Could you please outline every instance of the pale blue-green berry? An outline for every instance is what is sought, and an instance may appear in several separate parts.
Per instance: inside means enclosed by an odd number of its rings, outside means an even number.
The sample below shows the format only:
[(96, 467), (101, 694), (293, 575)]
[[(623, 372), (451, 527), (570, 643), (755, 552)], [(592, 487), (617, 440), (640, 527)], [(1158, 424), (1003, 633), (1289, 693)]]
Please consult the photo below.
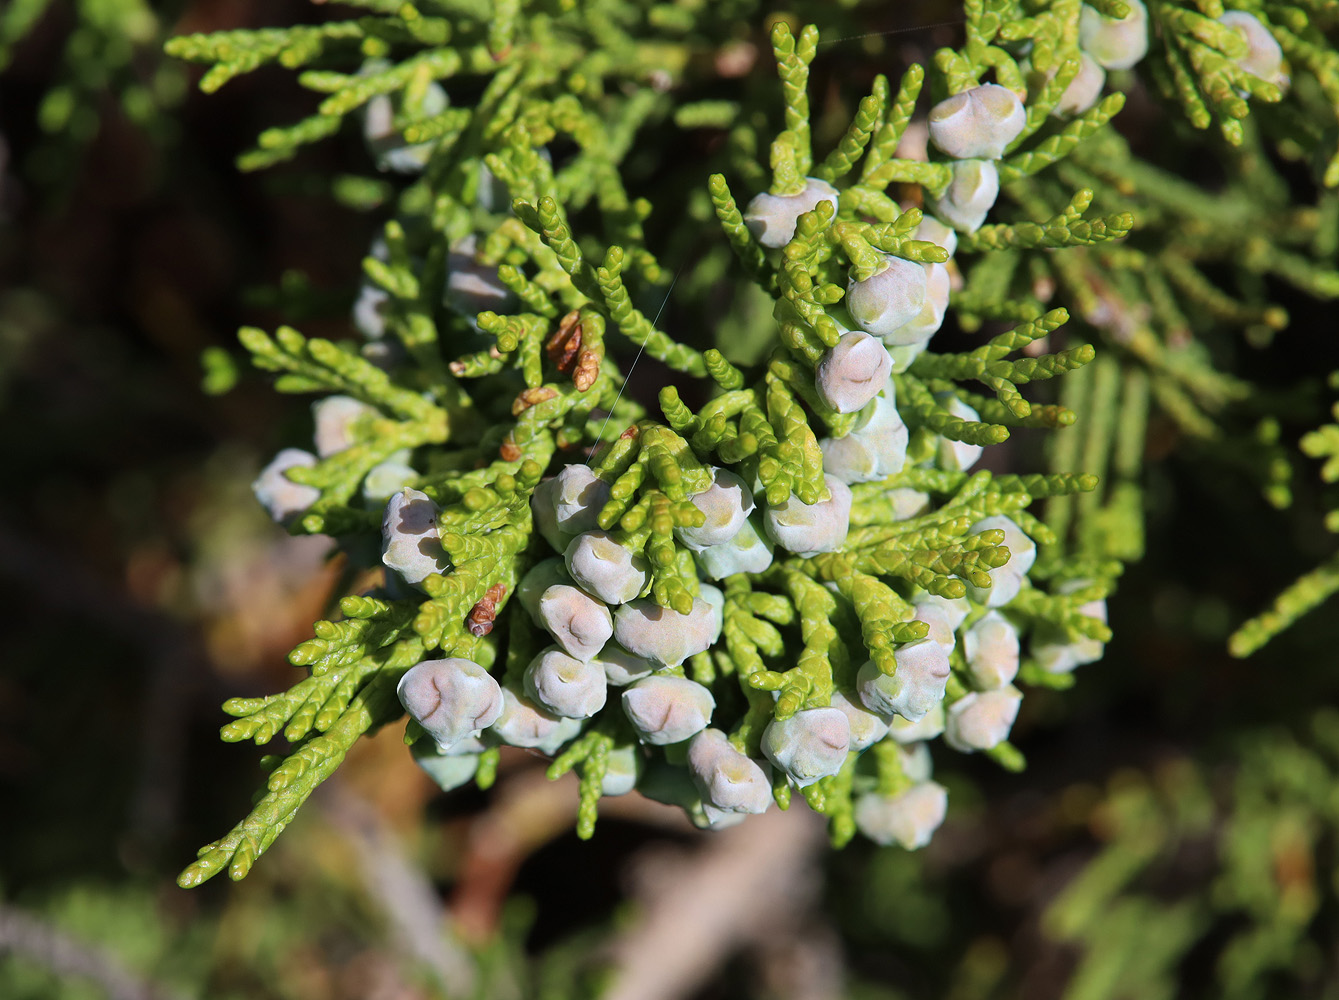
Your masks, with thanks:
[[(437, 146), (435, 141), (411, 144), (406, 142), (401, 132), (394, 126), (395, 108), (389, 95), (377, 93), (363, 107), (363, 135), (369, 151), (373, 156), (378, 170), (406, 174), (416, 174), (423, 170)], [(424, 94), (420, 113), (424, 118), (440, 114), (449, 104), (447, 94), (439, 84), (431, 82)]]
[(946, 714), (942, 702), (935, 706), (919, 720), (913, 722), (895, 714), (889, 720), (889, 738), (900, 744), (905, 745), (930, 740), (939, 736), (944, 730)]
[(257, 499), (276, 522), (286, 524), (298, 516), (320, 497), (321, 492), (317, 487), (293, 482), (285, 474), (287, 470), (294, 468), (310, 468), (317, 464), (316, 456), (301, 449), (285, 448), (277, 454), (252, 483), (252, 490)]
[(742, 530), (755, 505), (752, 493), (748, 486), (738, 475), (725, 469), (712, 468), (712, 485), (705, 490), (690, 497), (691, 503), (704, 514), (705, 520), (702, 526), (681, 526), (675, 528), (675, 535), (684, 546), (695, 553), (711, 546), (726, 544)]
[(511, 301), (512, 293), (497, 276), (497, 266), (480, 263), (477, 259), (481, 243), (477, 235), (471, 234), (452, 244), (447, 256), (447, 273), (443, 296), (444, 304), (471, 318), (484, 311), (506, 312)]
[(830, 183), (814, 178), (806, 178), (806, 187), (801, 193), (789, 196), (761, 193), (750, 201), (743, 214), (746, 226), (763, 247), (779, 248), (790, 242), (794, 234), (798, 218), (816, 207), (820, 202), (827, 201), (836, 209), (838, 204), (838, 192)]
[(850, 747), (851, 732), (847, 717), (840, 709), (828, 707), (801, 710), (786, 720), (773, 719), (765, 729), (761, 743), (763, 752), (773, 765), (785, 771), (799, 788), (805, 787), (825, 777), (837, 774), (845, 763)]
[(579, 535), (568, 544), (564, 556), (569, 575), (584, 589), (610, 604), (622, 604), (635, 598), (649, 582), (649, 575), (645, 558), (639, 553), (634, 553), (622, 546), (607, 531), (593, 530)]
[(563, 468), (552, 481), (555, 485), (554, 500), (554, 519), (559, 530), (570, 536), (598, 528), (598, 515), (610, 497), (610, 485), (598, 478), (590, 467), (583, 465), (570, 465)]
[(695, 553), (695, 559), (702, 574), (706, 579), (720, 580), (740, 572), (761, 573), (770, 567), (773, 557), (773, 543), (759, 533), (751, 520), (745, 520), (739, 532), (727, 542), (705, 548)]
[(442, 748), (449, 748), (453, 744), (478, 734), (497, 720), (502, 711), (502, 692), (498, 682), (481, 666), (465, 658), (453, 657), (445, 659), (422, 661), (405, 672), (396, 689), (403, 707)]
[(358, 297), (353, 308), (352, 317), (355, 328), (368, 340), (379, 340), (384, 336), (387, 317), (390, 307), (390, 297), (388, 291), (365, 280), (361, 285)]
[(1001, 607), (1013, 600), (1021, 589), (1024, 580), (1036, 557), (1036, 545), (1011, 519), (1002, 515), (994, 515), (977, 522), (969, 528), (969, 534), (975, 534), (987, 530), (998, 529), (1004, 532), (1006, 545), (1010, 553), (1010, 560), (1004, 565), (986, 570), (991, 580), (991, 586), (984, 589), (968, 582), (967, 587), (969, 595), (975, 602), (991, 607)]
[(559, 486), (556, 478), (550, 478), (539, 483), (533, 490), (530, 497), (530, 505), (534, 527), (550, 546), (559, 553), (564, 552), (575, 536), (565, 532), (558, 527), (556, 510)]
[(440, 543), (436, 522), (440, 508), (424, 493), (409, 487), (391, 497), (387, 504), (382, 525), (382, 563), (396, 572), (408, 583), (419, 586), (430, 574), (447, 572), (452, 564)]
[(929, 494), (909, 487), (896, 487), (885, 491), (884, 495), (892, 505), (894, 520), (905, 520), (919, 515), (925, 512), (929, 505)]
[(542, 560), (534, 564), (526, 573), (517, 584), (514, 595), (515, 599), (526, 611), (537, 626), (544, 628), (539, 606), (540, 599), (549, 587), (561, 584), (571, 584), (572, 580), (566, 569), (564, 560), (559, 556)]
[(939, 608), (947, 618), (949, 626), (955, 632), (962, 624), (971, 611), (971, 604), (967, 598), (949, 598), (924, 592), (918, 592), (914, 598), (915, 606), (933, 606)]
[(767, 775), (759, 764), (733, 747), (723, 731), (708, 728), (693, 737), (688, 748), (688, 769), (699, 792), (708, 818), (713, 820), (721, 818), (713, 813), (761, 814), (766, 811), (772, 800), (772, 787)]
[(672, 666), (711, 647), (719, 636), (721, 625), (721, 612), (701, 597), (694, 599), (691, 611), (686, 614), (662, 607), (650, 599), (635, 600), (616, 609), (614, 613), (614, 635), (620, 645), (631, 653), (665, 666)]
[(1126, 17), (1122, 19), (1108, 17), (1085, 3), (1080, 9), (1079, 40), (1081, 48), (1103, 67), (1110, 70), (1132, 69), (1146, 54), (1148, 49), (1148, 15), (1143, 0), (1124, 0), (1129, 10)]
[(856, 752), (862, 751), (883, 739), (887, 735), (889, 727), (885, 720), (865, 709), (861, 704), (849, 698), (840, 690), (834, 690), (831, 698), (830, 707), (837, 709), (847, 717), (850, 733), (850, 750)]
[(897, 745), (897, 759), (904, 776), (916, 784), (930, 780), (933, 772), (933, 761), (927, 743), (921, 742), (902, 744)]
[(607, 684), (615, 686), (625, 686), (653, 673), (660, 665), (642, 657), (636, 656), (624, 649), (616, 643), (610, 642), (600, 652), (597, 658), (593, 661), (601, 666), (605, 673)]
[(584, 662), (596, 656), (613, 634), (612, 616), (606, 604), (572, 585), (559, 583), (549, 587), (541, 594), (537, 606), (540, 623), (568, 655)]
[(395, 493), (419, 478), (419, 473), (408, 463), (412, 454), (410, 449), (401, 449), (371, 469), (364, 478), (362, 486), (362, 494), (365, 500), (382, 505)]
[(872, 276), (859, 281), (853, 276), (849, 278), (845, 304), (851, 317), (864, 331), (885, 338), (916, 317), (923, 307), (927, 292), (927, 272), (921, 264), (883, 253), (883, 269)]
[(321, 457), (328, 457), (346, 449), (355, 443), (354, 426), (360, 419), (374, 415), (378, 412), (373, 408), (352, 397), (344, 395), (332, 395), (311, 404), (315, 428), (314, 441), (317, 454)]
[(480, 757), (478, 752), (462, 753), (442, 753), (432, 740), (417, 740), (411, 748), (411, 755), (420, 768), (444, 791), (449, 791), (467, 784), (476, 774)]
[(983, 690), (994, 689), (1011, 683), (1018, 673), (1020, 662), (1020, 647), (1018, 630), (1011, 622), (997, 611), (991, 611), (971, 626), (963, 635), (963, 651), (974, 686)]
[[(945, 471), (965, 471), (973, 466), (980, 457), (983, 450), (982, 446), (943, 437), (939, 437), (936, 454), (936, 464)], [(979, 421), (980, 417), (976, 410), (953, 395), (940, 396), (941, 402), (950, 413), (966, 421)]]
[(606, 705), (607, 685), (603, 668), (600, 664), (576, 659), (557, 647), (549, 647), (534, 658), (526, 668), (523, 679), (526, 697), (555, 716), (580, 719), (591, 717)]
[(918, 314), (903, 325), (883, 338), (886, 347), (907, 347), (926, 343), (942, 326), (946, 313), (951, 292), (950, 275), (945, 265), (939, 263), (921, 264), (927, 276), (927, 289), (924, 303)]
[(780, 505), (767, 508), (764, 513), (764, 527), (770, 538), (781, 547), (805, 557), (838, 550), (844, 545), (849, 529), (852, 495), (848, 486), (830, 474), (824, 474), (824, 481), (830, 493), (830, 499), (811, 505), (803, 503), (794, 493)]
[(842, 335), (837, 344), (822, 355), (815, 370), (815, 387), (819, 396), (825, 404), (838, 413), (850, 413), (861, 409), (875, 397), (888, 381), (892, 365), (891, 359), (880, 341), (864, 332), (854, 331)]
[(951, 653), (956, 645), (956, 626), (952, 614), (942, 604), (935, 602), (923, 602), (915, 604), (913, 618), (926, 624), (929, 628), (928, 638), (935, 642), (947, 653)]
[(914, 786), (897, 796), (891, 798), (872, 793), (861, 795), (855, 800), (854, 819), (857, 827), (863, 835), (883, 846), (897, 844), (908, 850), (915, 850), (926, 846), (945, 818), (947, 806), (947, 790), (936, 782), (928, 781)]
[(1026, 124), (1026, 111), (1018, 96), (1003, 86), (988, 83), (953, 95), (935, 105), (928, 114), (929, 140), (947, 155), (959, 159), (999, 159), (1010, 143), (1020, 135)]
[(958, 241), (958, 235), (955, 230), (930, 214), (925, 214), (913, 235), (913, 239), (934, 243), (947, 251), (950, 257), (954, 256)]
[[(1033, 657), (1047, 673), (1067, 673), (1079, 666), (1095, 662), (1102, 658), (1105, 646), (1101, 641), (1083, 636), (1071, 640), (1059, 629), (1043, 626), (1033, 636), (1030, 651)], [(1105, 624), (1108, 619), (1105, 599), (1098, 599), (1079, 606), (1077, 613), (1097, 620)], [(1056, 589), (1061, 593), (1069, 592), (1089, 583), (1086, 579), (1070, 582)]]
[(610, 797), (628, 794), (635, 788), (643, 769), (643, 758), (639, 748), (630, 744), (615, 747), (606, 755), (606, 766), (601, 785), (601, 794)]
[(999, 190), (998, 170), (992, 160), (975, 159), (953, 161), (951, 182), (944, 193), (932, 202), (932, 209), (938, 217), (960, 231), (972, 233), (980, 227), (997, 199)]
[(948, 654), (934, 639), (926, 638), (898, 646), (895, 651), (896, 670), (892, 676), (885, 674), (871, 659), (861, 667), (857, 676), (857, 690), (864, 707), (885, 717), (894, 713), (912, 721), (920, 719), (942, 701), (951, 671)]
[(582, 719), (555, 716), (540, 707), (528, 698), (502, 687), (502, 711), (488, 731), (490, 735), (506, 745), (537, 750), (550, 755), (556, 753), (561, 746), (578, 735), (582, 730), (584, 724)]
[(824, 470), (843, 482), (850, 483), (873, 481), (900, 472), (904, 466), (909, 438), (909, 432), (898, 411), (893, 396), (886, 394), (877, 397), (863, 409), (853, 429), (843, 438), (824, 438), (820, 443), (824, 461)]
[(624, 712), (643, 742), (655, 745), (668, 745), (688, 739), (707, 727), (715, 708), (715, 702), (709, 688), (682, 677), (654, 675), (635, 682), (624, 689), (622, 696)]
[(1051, 115), (1059, 117), (1070, 117), (1084, 113), (1096, 104), (1104, 87), (1106, 74), (1102, 66), (1087, 52), (1082, 52), (1080, 56), (1080, 70), (1066, 88)]
[(1006, 686), (994, 690), (969, 693), (948, 707), (945, 721), (944, 740), (952, 748), (964, 753), (993, 748), (1007, 739), (1021, 705), (1022, 693), (1012, 686)]
[(1248, 47), (1247, 54), (1236, 61), (1237, 65), (1246, 72), (1263, 80), (1280, 84), (1286, 83), (1287, 78), (1283, 71), (1283, 52), (1278, 42), (1268, 28), (1253, 15), (1244, 11), (1231, 10), (1218, 17), (1219, 22), (1235, 31), (1245, 39)]

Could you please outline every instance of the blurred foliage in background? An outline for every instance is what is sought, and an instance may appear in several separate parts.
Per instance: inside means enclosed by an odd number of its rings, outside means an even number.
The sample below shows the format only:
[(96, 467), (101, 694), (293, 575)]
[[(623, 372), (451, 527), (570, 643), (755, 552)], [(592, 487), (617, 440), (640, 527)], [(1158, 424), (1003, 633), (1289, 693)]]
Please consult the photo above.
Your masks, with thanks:
[[(594, 841), (576, 840), (574, 788), (543, 781), (543, 761), (514, 754), (493, 791), (438, 796), (404, 752), (397, 728), (364, 742), (248, 881), (182, 893), (172, 882), (180, 859), (226, 824), (257, 780), (259, 759), (216, 743), (224, 697), (271, 692), (291, 680), (284, 654), (337, 597), (341, 571), (318, 538), (290, 539), (251, 501), (249, 483), (268, 455), (305, 432), (307, 415), (248, 375), (225, 397), (201, 391), (200, 353), (230, 347), (236, 327), (302, 317), (308, 335), (342, 336), (374, 219), (330, 207), (321, 179), (368, 166), (357, 137), (344, 135), (270, 175), (239, 175), (233, 160), (263, 128), (307, 114), (309, 99), (278, 71), (252, 74), (205, 101), (187, 86), (190, 71), (160, 55), (169, 34), (320, 20), (327, 12), (297, 0), (10, 2), (0, 13), (0, 398), (8, 431), (0, 512), (0, 566), (7, 616), (0, 701), (0, 997), (20, 999), (100, 997), (578, 997), (596, 995), (612, 964), (694, 997), (1047, 998), (1335, 996), (1339, 991), (1337, 872), (1339, 720), (1324, 707), (1336, 697), (1333, 615), (1312, 614), (1248, 661), (1228, 658), (1228, 633), (1327, 553), (1322, 493), (1299, 475), (1290, 512), (1271, 509), (1253, 483), (1205, 450), (1175, 450), (1171, 421), (1149, 429), (1147, 550), (1111, 605), (1115, 642), (1064, 699), (1038, 692), (1018, 730), (1034, 764), (1021, 779), (968, 759), (951, 774), (954, 808), (939, 838), (918, 855), (863, 843), (831, 854), (815, 830), (772, 830), (769, 816), (714, 837), (699, 836), (669, 809), (640, 799), (610, 808)], [(1280, 438), (1293, 442), (1315, 426), (1323, 374), (1339, 366), (1332, 312), (1283, 286), (1270, 289), (1292, 314), (1291, 330), (1234, 363), (1277, 407)], [(879, 34), (825, 49), (816, 65), (827, 80), (853, 58), (900, 65), (955, 41), (952, 3), (872, 4), (852, 25)], [(684, 918), (712, 931), (684, 943)]]

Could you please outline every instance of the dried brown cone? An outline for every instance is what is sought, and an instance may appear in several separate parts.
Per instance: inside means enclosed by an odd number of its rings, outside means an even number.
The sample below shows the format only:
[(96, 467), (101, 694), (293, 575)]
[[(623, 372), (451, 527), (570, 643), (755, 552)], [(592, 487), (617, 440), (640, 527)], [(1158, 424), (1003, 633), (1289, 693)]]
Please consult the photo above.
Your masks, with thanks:
[(512, 405), (512, 416), (520, 416), (526, 409), (556, 397), (558, 391), (550, 386), (542, 386), (525, 389), (518, 395)]
[(497, 603), (505, 594), (507, 589), (505, 585), (499, 582), (492, 585), (481, 599), (473, 606), (466, 618), (466, 628), (474, 637), (481, 637), (490, 633), (495, 622), (497, 611)]

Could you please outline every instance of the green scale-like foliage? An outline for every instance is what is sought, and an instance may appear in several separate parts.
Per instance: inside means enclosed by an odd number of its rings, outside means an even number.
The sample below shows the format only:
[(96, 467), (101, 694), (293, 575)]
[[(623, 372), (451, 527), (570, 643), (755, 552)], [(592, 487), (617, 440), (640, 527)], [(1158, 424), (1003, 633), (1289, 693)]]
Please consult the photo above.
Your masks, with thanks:
[[(735, 471), (766, 509), (830, 502), (828, 446), (860, 432), (869, 415), (832, 404), (822, 370), (854, 323), (844, 304), (850, 283), (876, 278), (890, 257), (952, 276), (951, 313), (965, 332), (991, 324), (991, 336), (963, 353), (893, 349), (894, 373), (883, 393), (908, 434), (899, 470), (854, 485), (845, 541), (815, 553), (776, 551), (767, 570), (727, 575), (718, 641), (660, 672), (708, 687), (730, 747), (757, 759), (771, 727), (854, 694), (862, 662), (893, 681), (931, 634), (927, 600), (964, 608), (937, 711), (953, 717), (1003, 691), (970, 662), (961, 636), (993, 614), (1024, 640), (1019, 682), (1063, 688), (1110, 636), (1101, 603), (1143, 543), (1139, 481), (1144, 429), (1154, 402), (1205, 441), (1236, 419), (1246, 391), (1187, 343), (1207, 316), (1262, 333), (1287, 322), (1253, 282), (1223, 290), (1204, 269), (1225, 262), (1326, 295), (1339, 291), (1339, 275), (1321, 262), (1328, 215), (1292, 216), (1244, 98), (1230, 96), (1236, 36), (1158, 4), (1165, 44), (1187, 54), (1212, 113), (1231, 120), (1230, 183), (1211, 194), (1137, 158), (1110, 124), (1125, 101), (1117, 89), (1067, 120), (1051, 114), (1078, 68), (1078, 3), (967, 2), (964, 46), (905, 69), (895, 87), (878, 75), (825, 156), (816, 156), (808, 69), (820, 50), (818, 29), (772, 25), (782, 113), (775, 134), (739, 100), (698, 98), (710, 58), (756, 10), (744, 1), (693, 15), (678, 3), (367, 3), (356, 17), (312, 26), (175, 38), (170, 53), (208, 65), (206, 91), (269, 62), (291, 69), (322, 101), (309, 119), (265, 132), (242, 168), (277, 164), (360, 117), (380, 166), (404, 179), (344, 178), (332, 190), (347, 205), (386, 212), (382, 241), (365, 260), (360, 345), (244, 329), (241, 342), (284, 391), (334, 393), (363, 404), (342, 446), (285, 475), (319, 494), (288, 520), (292, 531), (330, 534), (365, 564), (390, 493), (413, 488), (433, 504), (442, 567), (410, 588), (387, 564), (385, 588), (351, 598), (289, 657), (309, 675), (280, 696), (229, 703), (224, 738), (295, 741), (253, 812), (181, 876), (191, 886), (224, 869), (240, 878), (361, 734), (402, 716), (395, 686), (408, 668), (429, 657), (469, 658), (519, 695), (526, 664), (550, 639), (513, 600), (528, 571), (554, 553), (537, 527), (538, 486), (565, 466), (585, 463), (610, 492), (595, 521), (648, 570), (640, 598), (684, 614), (702, 602), (704, 562), (680, 538), (705, 519), (692, 500), (712, 484), (713, 468)], [(989, 224), (961, 234), (957, 255), (917, 232), (954, 177), (949, 158), (908, 152), (909, 125), (936, 101), (991, 80), (1022, 95), (1025, 123), (996, 164), (1003, 194)], [(842, 844), (860, 827), (862, 803), (930, 785), (889, 737), (802, 787), (773, 771), (773, 798), (784, 809), (797, 787)], [(641, 746), (615, 692), (558, 755), (549, 773), (581, 772), (579, 834), (589, 836), (616, 756), (631, 745), (645, 773), (683, 763), (682, 749)], [(639, 156), (675, 163), (676, 129), (726, 131), (720, 162), (691, 164), (686, 215), (665, 244), (676, 278), (649, 244), (651, 224), (681, 210), (631, 195), (626, 182)], [(808, 177), (835, 186), (837, 197), (801, 214), (784, 246), (760, 243), (749, 199), (805, 191)], [(966, 469), (980, 450), (1036, 427), (1052, 437), (1047, 468), (1014, 475)], [(611, 348), (668, 369), (656, 416), (630, 395)], [(719, 330), (679, 337), (660, 325), (660, 310), (674, 289)], [(1039, 550), (1030, 572), (1000, 527), (976, 526), (1001, 517)], [(676, 800), (701, 824), (713, 821), (679, 767)], [(1006, 769), (1022, 768), (1022, 753), (1002, 736), (981, 748)], [(486, 733), (472, 776), (489, 785), (499, 753)], [(422, 750), (431, 739), (412, 721), (405, 738)], [(1017, 595), (992, 600), (1012, 571)], [(1015, 58), (1021, 41), (1033, 42), (1030, 66)], [(1283, 96), (1252, 84), (1250, 99)], [(722, 287), (733, 304), (713, 314)], [(394, 473), (394, 490), (371, 484)]]

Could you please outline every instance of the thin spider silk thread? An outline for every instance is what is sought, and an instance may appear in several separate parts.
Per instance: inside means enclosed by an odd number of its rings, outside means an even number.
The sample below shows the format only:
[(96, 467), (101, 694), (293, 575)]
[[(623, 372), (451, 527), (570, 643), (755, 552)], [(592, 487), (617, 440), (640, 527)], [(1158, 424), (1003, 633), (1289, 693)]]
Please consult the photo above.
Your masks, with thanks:
[[(619, 401), (631, 378), (633, 372), (645, 349), (645, 339), (640, 346), (632, 364), (624, 375), (624, 380), (597, 437), (597, 442), (604, 440), (604, 433)], [(681, 264), (677, 270), (654, 318), (651, 323), (652, 328), (656, 326), (681, 273), (683, 265)]]

